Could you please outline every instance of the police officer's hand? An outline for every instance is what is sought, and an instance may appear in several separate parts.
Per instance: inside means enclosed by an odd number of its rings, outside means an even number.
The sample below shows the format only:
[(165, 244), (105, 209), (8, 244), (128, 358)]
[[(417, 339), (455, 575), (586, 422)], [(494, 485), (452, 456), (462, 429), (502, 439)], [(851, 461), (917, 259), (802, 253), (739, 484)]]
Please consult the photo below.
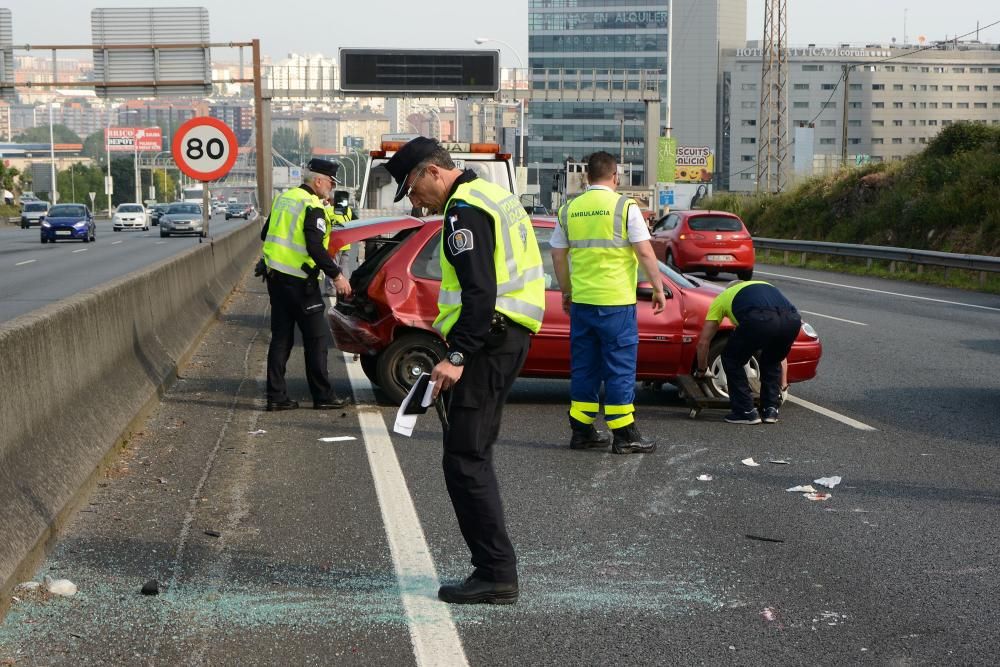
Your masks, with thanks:
[(562, 296), (562, 307), (565, 313), (569, 314), (571, 306), (572, 300), (572, 295), (563, 291)]
[(334, 285), (338, 298), (347, 298), (351, 296), (352, 289), (350, 284), (342, 272), (334, 281)]
[(431, 375), (431, 381), (435, 383), (433, 397), (436, 399), (441, 391), (450, 389), (460, 380), (465, 366), (455, 366), (446, 359), (439, 362), (433, 369)]
[(653, 315), (662, 313), (666, 307), (666, 299), (663, 290), (653, 293), (652, 298)]

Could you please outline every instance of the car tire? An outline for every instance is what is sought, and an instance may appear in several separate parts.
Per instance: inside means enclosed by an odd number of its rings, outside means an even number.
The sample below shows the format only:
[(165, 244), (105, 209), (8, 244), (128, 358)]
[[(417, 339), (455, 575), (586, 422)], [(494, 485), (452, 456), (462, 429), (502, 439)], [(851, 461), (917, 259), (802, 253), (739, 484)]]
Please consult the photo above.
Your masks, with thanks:
[(671, 250), (667, 249), (665, 253), (665, 258), (664, 263), (668, 265), (671, 268), (678, 272), (681, 272), (681, 270), (677, 265)]
[[(727, 342), (728, 338), (715, 338), (709, 350), (708, 366), (715, 377), (709, 380), (708, 385), (713, 394), (720, 398), (729, 398), (728, 385), (725, 372), (722, 366), (721, 356)], [(751, 390), (756, 397), (760, 392), (760, 367), (755, 355), (745, 366)]]
[(414, 381), (424, 372), (430, 373), (435, 365), (444, 358), (446, 350), (444, 342), (440, 338), (428, 333), (415, 332), (401, 335), (378, 356), (376, 371), (376, 383), (393, 404), (399, 404), (410, 390)]
[(160, 232), (160, 237), (163, 238), (167, 238), (169, 235), (170, 234), (166, 232), (161, 229)]
[(143, 231), (147, 231), (149, 230), (149, 226), (144, 226), (143, 229)]
[(82, 242), (85, 243), (85, 244), (90, 242), (90, 238), (88, 233), (82, 240)]
[(752, 279), (753, 275), (753, 269), (748, 269), (750, 270), (736, 271), (737, 278), (743, 281), (748, 281)]
[(378, 383), (377, 368), (379, 356), (372, 354), (361, 354), (359, 357), (359, 361), (363, 371), (371, 383), (377, 385)]
[(44, 244), (48, 243), (48, 240), (45, 238), (41, 238), (40, 241), (43, 245)]
[(705, 274), (707, 278), (714, 278), (718, 277), (719, 273), (719, 269), (706, 269)]

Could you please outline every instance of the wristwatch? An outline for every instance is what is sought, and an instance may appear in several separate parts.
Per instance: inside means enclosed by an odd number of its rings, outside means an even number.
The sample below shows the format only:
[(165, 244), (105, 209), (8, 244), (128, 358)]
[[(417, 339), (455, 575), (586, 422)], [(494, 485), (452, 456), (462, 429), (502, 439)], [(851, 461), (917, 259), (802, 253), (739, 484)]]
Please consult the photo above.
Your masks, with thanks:
[(458, 351), (453, 351), (447, 354), (447, 359), (452, 366), (460, 367), (464, 365), (465, 359), (464, 354)]

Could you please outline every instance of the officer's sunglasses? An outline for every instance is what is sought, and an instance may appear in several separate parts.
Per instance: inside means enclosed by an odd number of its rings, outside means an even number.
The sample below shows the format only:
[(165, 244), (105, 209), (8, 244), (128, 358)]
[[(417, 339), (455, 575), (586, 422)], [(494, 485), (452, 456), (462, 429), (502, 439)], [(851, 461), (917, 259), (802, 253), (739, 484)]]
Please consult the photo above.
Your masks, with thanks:
[(410, 179), (410, 182), (405, 194), (406, 198), (411, 198), (413, 190), (417, 182), (426, 172), (427, 168), (426, 167), (419, 171), (415, 176)]

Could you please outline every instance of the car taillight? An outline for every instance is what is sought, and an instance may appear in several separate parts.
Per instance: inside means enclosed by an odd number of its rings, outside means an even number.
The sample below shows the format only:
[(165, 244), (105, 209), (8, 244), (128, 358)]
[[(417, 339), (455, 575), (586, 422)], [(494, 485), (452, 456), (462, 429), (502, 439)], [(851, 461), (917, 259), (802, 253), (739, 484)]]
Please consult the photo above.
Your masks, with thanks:
[(685, 234), (683, 233), (679, 235), (679, 240), (701, 240), (705, 238), (704, 235), (695, 233), (689, 233)]

